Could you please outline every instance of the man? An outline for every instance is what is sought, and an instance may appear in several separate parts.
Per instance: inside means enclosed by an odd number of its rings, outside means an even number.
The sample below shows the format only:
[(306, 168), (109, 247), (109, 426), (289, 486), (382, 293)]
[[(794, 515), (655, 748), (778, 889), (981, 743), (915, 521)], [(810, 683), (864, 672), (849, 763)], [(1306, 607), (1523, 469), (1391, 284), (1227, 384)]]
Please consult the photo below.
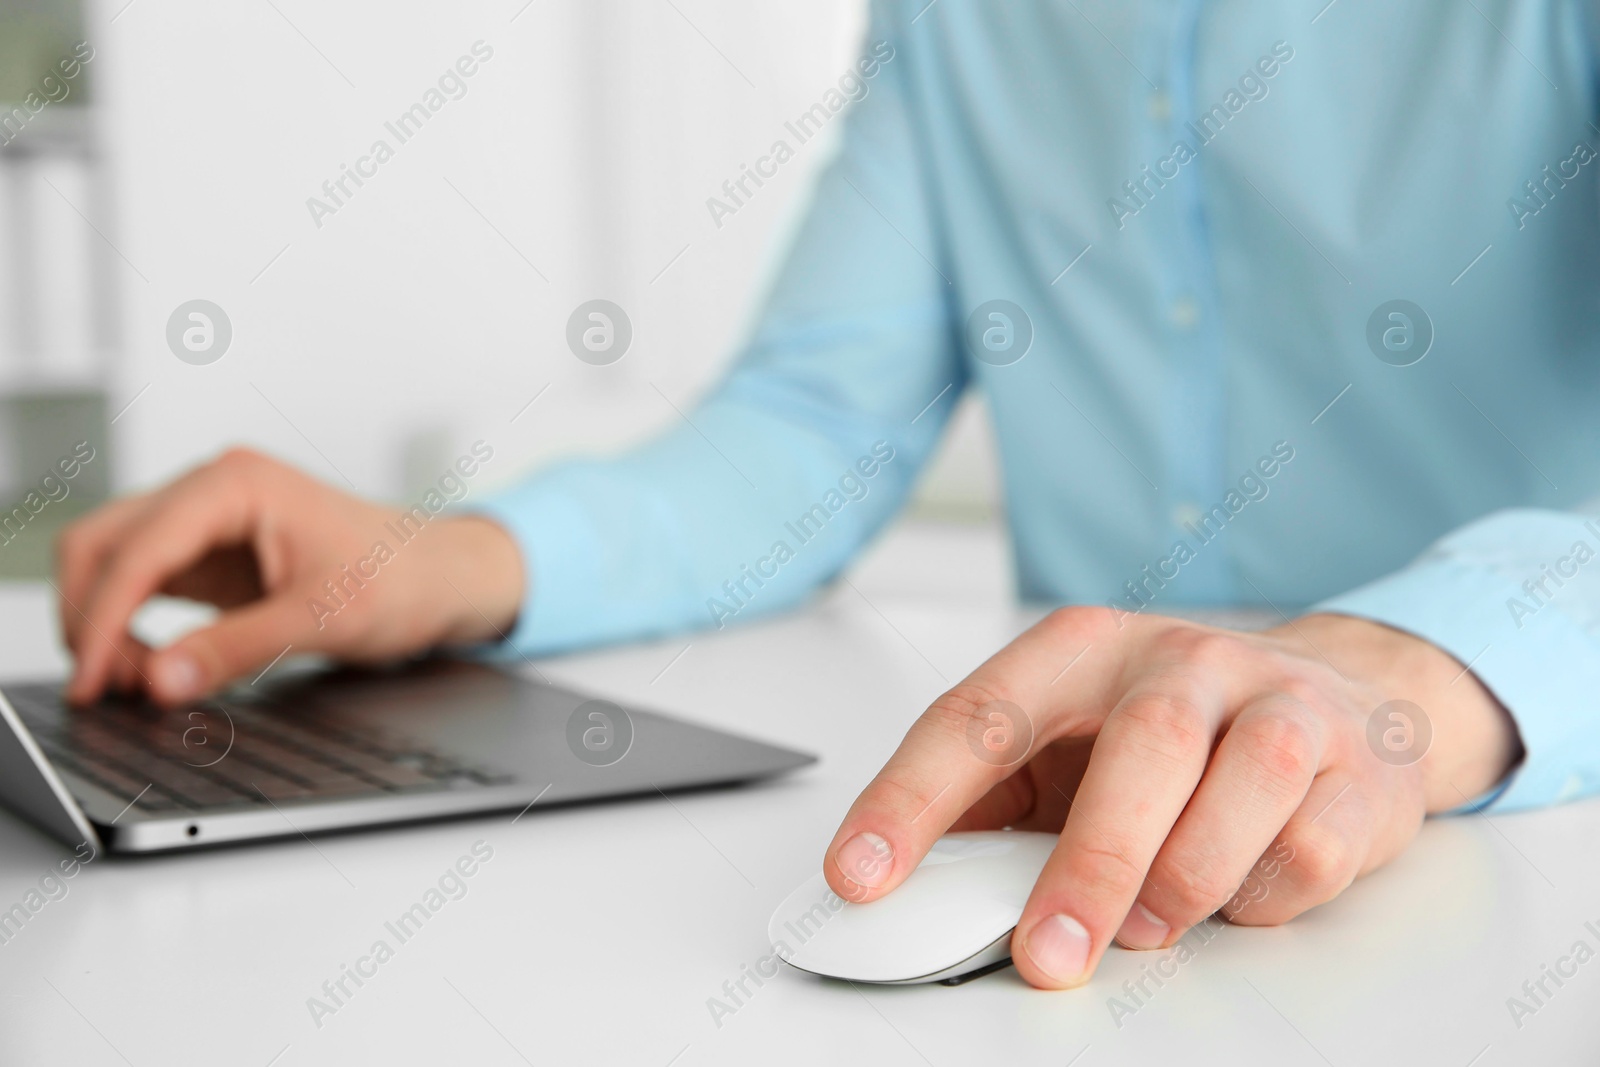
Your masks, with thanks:
[[(823, 861), (834, 890), (859, 901), (891, 892), (946, 829), (1016, 825), (1062, 831), (1012, 942), (1019, 972), (1041, 988), (1081, 985), (1113, 939), (1138, 950), (1169, 945), (1264, 869), (1272, 884), (1236, 921), (1276, 924), (1316, 905), (1405, 849), (1426, 812), (1545, 804), (1594, 791), (1600, 777), (1592, 694), (1600, 688), (1600, 589), (1583, 570), (1600, 538), (1571, 508), (1600, 489), (1593, 413), (1600, 388), (1593, 11), (1577, 1), (1298, 5), (1160, 0), (1114, 5), (885, 0), (875, 8), (841, 155), (828, 170), (757, 329), (728, 377), (683, 426), (615, 460), (569, 462), (539, 473), (474, 516), (437, 521), (331, 618), (307, 608), (392, 516), (251, 453), (233, 453), (152, 494), (113, 503), (68, 531), (59, 551), (65, 637), (78, 658), (74, 699), (150, 679), (157, 699), (180, 702), (261, 667), (288, 645), (360, 660), (499, 639), (531, 654), (743, 619), (795, 605), (834, 576), (900, 506), (963, 388), (983, 388), (993, 409), (1022, 595), (1065, 604), (934, 703), (846, 816)], [(158, 589), (214, 600), (227, 609), (214, 626), (153, 652), (127, 634), (129, 614)], [(1256, 635), (1165, 618), (1168, 607), (1231, 603), (1277, 608), (1284, 623)]]

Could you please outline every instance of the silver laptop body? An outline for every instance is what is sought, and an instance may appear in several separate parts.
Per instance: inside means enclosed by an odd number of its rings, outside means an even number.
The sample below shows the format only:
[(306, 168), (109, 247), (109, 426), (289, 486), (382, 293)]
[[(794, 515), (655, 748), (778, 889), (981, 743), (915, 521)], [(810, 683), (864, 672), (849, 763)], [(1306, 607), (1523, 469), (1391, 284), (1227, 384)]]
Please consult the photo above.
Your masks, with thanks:
[(64, 706), (58, 682), (0, 685), (0, 802), (72, 847), (88, 841), (98, 852), (154, 852), (435, 819), (499, 810), (516, 810), (740, 783), (770, 777), (815, 761), (813, 756), (641, 709), (627, 708), (474, 662), (440, 659), (382, 671), (301, 672), (182, 708), (164, 710), (142, 701), (109, 700), (85, 709)]

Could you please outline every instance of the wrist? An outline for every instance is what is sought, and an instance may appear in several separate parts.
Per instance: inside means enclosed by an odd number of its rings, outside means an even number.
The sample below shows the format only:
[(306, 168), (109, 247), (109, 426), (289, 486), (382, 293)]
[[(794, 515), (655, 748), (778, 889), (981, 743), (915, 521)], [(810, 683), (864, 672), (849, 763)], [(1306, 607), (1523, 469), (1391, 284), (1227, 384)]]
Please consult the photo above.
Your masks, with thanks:
[(443, 625), (436, 641), (446, 645), (463, 645), (502, 640), (514, 627), (524, 596), (526, 578), (519, 548), (509, 533), (495, 521), (476, 515), (451, 518), (438, 525), (438, 537), (429, 539), (433, 560), (429, 569), (439, 586), (429, 592)]
[(1307, 651), (1319, 659), (1324, 656), (1353, 683), (1366, 686), (1383, 702), (1403, 699), (1422, 709), (1431, 727), (1431, 743), (1418, 762), (1429, 814), (1457, 808), (1499, 784), (1523, 756), (1517, 728), (1509, 712), (1467, 666), (1448, 653), (1420, 637), (1369, 620), (1334, 614), (1313, 614), (1272, 632), (1281, 637), (1313, 647)]

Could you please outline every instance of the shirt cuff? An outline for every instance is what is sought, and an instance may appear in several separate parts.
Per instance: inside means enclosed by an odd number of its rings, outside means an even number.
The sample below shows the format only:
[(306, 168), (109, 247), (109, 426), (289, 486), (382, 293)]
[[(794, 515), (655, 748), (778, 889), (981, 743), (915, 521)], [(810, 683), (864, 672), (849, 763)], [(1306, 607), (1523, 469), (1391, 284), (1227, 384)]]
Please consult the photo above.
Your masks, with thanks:
[(1600, 748), (1587, 707), (1600, 690), (1600, 647), (1587, 630), (1553, 606), (1515, 619), (1507, 605), (1524, 594), (1507, 575), (1445, 557), (1433, 557), (1370, 584), (1318, 604), (1312, 610), (1364, 618), (1413, 634), (1469, 665), (1476, 676), (1511, 713), (1520, 732), (1526, 756), (1501, 784), (1457, 810), (1538, 808), (1600, 790)]
[(498, 523), (509, 533), (521, 552), (525, 587), (517, 620), (503, 641), (482, 646), (473, 651), (492, 659), (512, 659), (528, 654), (546, 654), (575, 648), (594, 640), (585, 621), (593, 612), (594, 592), (604, 586), (598, 549), (598, 532), (592, 529), (592, 516), (575, 498), (559, 489), (548, 476), (479, 502), (467, 510)]

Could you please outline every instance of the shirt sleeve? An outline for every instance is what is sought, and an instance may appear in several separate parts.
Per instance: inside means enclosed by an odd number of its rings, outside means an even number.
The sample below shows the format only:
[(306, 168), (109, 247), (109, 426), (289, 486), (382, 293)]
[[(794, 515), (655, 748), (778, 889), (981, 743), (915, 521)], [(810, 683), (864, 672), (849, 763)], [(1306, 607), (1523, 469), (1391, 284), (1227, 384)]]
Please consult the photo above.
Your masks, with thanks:
[[(529, 590), (506, 650), (532, 655), (692, 628), (727, 625), (793, 606), (835, 575), (901, 506), (967, 381), (952, 320), (952, 297), (929, 202), (928, 177), (920, 163), (903, 56), (896, 55), (897, 29), (881, 6), (875, 8), (862, 56), (853, 67), (866, 91), (831, 121), (843, 123), (841, 150), (819, 179), (807, 215), (747, 344), (720, 386), (661, 435), (615, 458), (564, 460), (475, 508), (503, 525), (521, 547)], [(790, 132), (784, 139), (795, 152), (807, 151)]]
[(1426, 639), (1467, 665), (1513, 715), (1525, 749), (1524, 760), (1497, 789), (1470, 806), (1510, 810), (1546, 805), (1600, 792), (1600, 561), (1600, 522), (1575, 513), (1515, 508), (1494, 513), (1446, 536), (1406, 569), (1318, 605), (1316, 609), (1371, 619)]

